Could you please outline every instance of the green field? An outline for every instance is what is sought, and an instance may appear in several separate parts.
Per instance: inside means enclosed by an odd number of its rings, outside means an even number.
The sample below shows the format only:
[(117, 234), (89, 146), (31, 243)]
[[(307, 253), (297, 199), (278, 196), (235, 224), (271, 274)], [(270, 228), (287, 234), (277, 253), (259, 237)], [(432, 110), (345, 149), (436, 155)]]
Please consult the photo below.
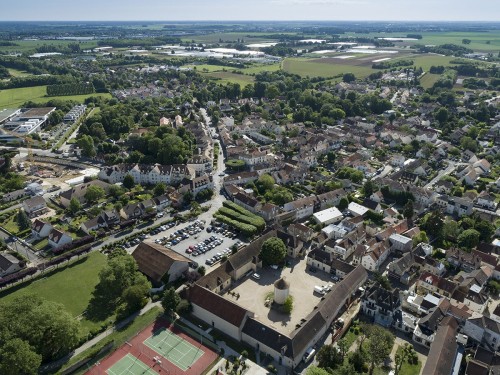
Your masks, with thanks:
[(67, 40), (20, 40), (18, 41), (12, 41), (18, 45), (16, 46), (0, 46), (0, 52), (28, 52), (32, 51), (34, 53), (36, 48), (46, 45), (51, 46), (66, 46), (71, 43), (78, 43), (83, 51), (85, 49), (90, 49), (98, 46), (97, 41), (80, 41), (82, 42)]
[(420, 82), (423, 88), (428, 89), (426, 88), (431, 88), (434, 84), (434, 83), (438, 81), (441, 76), (442, 75), (437, 74), (433, 74), (427, 73), (420, 79)]
[[(245, 44), (250, 44), (268, 41), (276, 41), (276, 39), (268, 38), (262, 36), (264, 35), (268, 35), (268, 33), (251, 32), (229, 32), (225, 33), (216, 33), (204, 35), (195, 35), (184, 38), (182, 38), (182, 41), (187, 42), (194, 40), (195, 42), (206, 43), (218, 43), (221, 38), (223, 42), (229, 41), (230, 42), (235, 42), (239, 39), (243, 39)], [(292, 32), (287, 34), (293, 34)]]
[(98, 252), (93, 252), (89, 256), (71, 264), (68, 267), (60, 266), (61, 269), (46, 277), (40, 278), (32, 282), (23, 284), (23, 288), (17, 288), (6, 290), (0, 294), (1, 300), (7, 302), (17, 297), (33, 294), (45, 299), (63, 304), (72, 315), (77, 316), (83, 313), (87, 307), (94, 289), (98, 282), (98, 274), (106, 263), (106, 256)]
[(283, 70), (284, 70), (290, 73), (297, 74), (303, 77), (307, 76), (314, 77), (331, 77), (349, 72), (354, 74), (358, 78), (365, 78), (370, 74), (374, 72), (370, 66), (349, 65), (345, 63), (345, 59), (342, 63), (331, 62), (333, 63), (320, 62), (319, 59), (293, 58), (286, 58), (283, 62)]
[(206, 77), (214, 79), (218, 83), (224, 84), (231, 83), (238, 83), (242, 88), (248, 84), (252, 84), (254, 81), (254, 77), (242, 74), (238, 74), (229, 72), (217, 71), (218, 72), (205, 73), (201, 73)]
[(96, 93), (88, 95), (62, 96), (46, 96), (46, 86), (35, 86), (33, 87), (0, 90), (0, 109), (18, 107), (27, 101), (32, 101), (36, 103), (42, 103), (53, 99), (66, 100), (71, 100), (82, 103), (87, 97), (96, 96), (107, 98), (111, 98), (111, 94), (106, 94)]

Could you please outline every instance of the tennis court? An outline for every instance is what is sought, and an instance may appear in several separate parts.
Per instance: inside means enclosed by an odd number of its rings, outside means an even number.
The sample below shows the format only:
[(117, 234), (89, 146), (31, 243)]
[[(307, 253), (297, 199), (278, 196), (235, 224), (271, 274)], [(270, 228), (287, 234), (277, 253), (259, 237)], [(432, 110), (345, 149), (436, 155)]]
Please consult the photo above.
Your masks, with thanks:
[(110, 368), (105, 372), (109, 375), (156, 375), (157, 373), (149, 368), (150, 367), (131, 354), (130, 353), (123, 357)]
[(185, 340), (168, 329), (164, 328), (158, 330), (150, 337), (144, 341), (145, 345), (152, 349), (182, 370), (185, 371), (191, 367), (199, 358), (203, 356), (204, 351)]

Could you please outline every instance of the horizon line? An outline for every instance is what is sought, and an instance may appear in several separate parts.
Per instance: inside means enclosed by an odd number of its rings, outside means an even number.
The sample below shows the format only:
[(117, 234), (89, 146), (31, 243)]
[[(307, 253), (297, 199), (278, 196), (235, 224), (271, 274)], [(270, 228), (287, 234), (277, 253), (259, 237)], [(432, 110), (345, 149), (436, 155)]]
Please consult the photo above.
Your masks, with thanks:
[(136, 19), (98, 20), (92, 20), (88, 19), (84, 20), (73, 20), (69, 19), (65, 20), (59, 20), (55, 19), (47, 20), (28, 20), (24, 19), (12, 20), (4, 20), (0, 19), (0, 22), (150, 22), (161, 23), (190, 22), (270, 22), (389, 22), (394, 23), (417, 22), (446, 22), (450, 23), (461, 22), (484, 23), (486, 22), (491, 23), (496, 23), (500, 24), (500, 21), (496, 20), (464, 20), (466, 19), (458, 20), (426, 20), (422, 19), (416, 20), (400, 20), (402, 19), (394, 20), (388, 19), (382, 20), (372, 19), (332, 20), (318, 19), (314, 20), (310, 19), (296, 19), (282, 20), (276, 19), (254, 20), (250, 19), (246, 20), (240, 19), (202, 19), (198, 20), (188, 19), (170, 20)]

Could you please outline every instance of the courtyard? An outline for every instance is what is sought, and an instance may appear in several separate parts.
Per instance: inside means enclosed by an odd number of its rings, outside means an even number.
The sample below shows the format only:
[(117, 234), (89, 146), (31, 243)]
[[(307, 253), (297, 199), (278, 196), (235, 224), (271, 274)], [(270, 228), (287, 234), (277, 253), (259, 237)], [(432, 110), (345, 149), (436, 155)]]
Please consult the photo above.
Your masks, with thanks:
[[(306, 317), (321, 300), (321, 295), (313, 292), (316, 285), (323, 286), (329, 283), (335, 288), (334, 283), (328, 274), (319, 270), (315, 272), (311, 272), (305, 258), (291, 260), (290, 267), (274, 269), (267, 267), (258, 270), (261, 279), (255, 279), (250, 275), (239, 280), (238, 284), (223, 295), (223, 297), (236, 303), (254, 313), (256, 319), (284, 334), (290, 334), (296, 327), (302, 319)], [(265, 305), (266, 299), (271, 298), (274, 291), (274, 283), (282, 277), (285, 277), (285, 279), (290, 285), (290, 294), (293, 298), (293, 312), (289, 315), (281, 312)]]

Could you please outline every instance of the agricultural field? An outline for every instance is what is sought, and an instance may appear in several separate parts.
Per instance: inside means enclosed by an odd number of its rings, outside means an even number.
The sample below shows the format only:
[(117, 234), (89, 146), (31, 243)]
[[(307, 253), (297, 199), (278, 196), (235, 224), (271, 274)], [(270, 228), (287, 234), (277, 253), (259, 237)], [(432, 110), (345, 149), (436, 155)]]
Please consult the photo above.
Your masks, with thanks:
[[(432, 65), (438, 65), (449, 66), (454, 57), (426, 54), (411, 54), (407, 53), (401, 54), (349, 54), (338, 54), (334, 57), (306, 58), (288, 58), (283, 61), (283, 68), (285, 71), (303, 76), (329, 77), (336, 76), (346, 73), (351, 72), (358, 78), (365, 78), (370, 74), (380, 70), (372, 69), (373, 61), (386, 58), (390, 61), (396, 61), (402, 59), (412, 59), (416, 67), (420, 67), (427, 72)], [(343, 56), (350, 56), (347, 58), (338, 58)]]
[(36, 103), (42, 103), (53, 99), (66, 100), (71, 100), (82, 103), (87, 97), (96, 96), (107, 98), (111, 98), (110, 94), (97, 93), (86, 95), (62, 96), (46, 96), (46, 86), (35, 86), (33, 87), (19, 88), (3, 90), (0, 90), (0, 109), (18, 107), (27, 101), (32, 101)]
[(423, 88), (428, 89), (426, 88), (431, 88), (434, 84), (435, 83), (440, 79), (441, 75), (437, 74), (433, 74), (427, 73), (420, 79), (420, 84), (421, 84)]
[[(195, 35), (183, 38), (182, 39), (183, 42), (190, 42), (193, 40), (198, 43), (218, 43), (222, 39), (223, 42), (237, 42), (238, 39), (243, 39), (245, 44), (250, 44), (262, 42), (270, 42), (277, 41), (277, 39), (274, 40), (270, 38), (263, 36), (268, 35), (268, 33), (248, 32), (229, 32), (225, 33), (217, 33), (202, 35)], [(295, 34), (293, 33), (287, 33), (290, 34)]]
[[(355, 59), (350, 59), (320, 58), (315, 59), (299, 58), (286, 58), (282, 64), (284, 71), (294, 74), (297, 74), (303, 77), (307, 76), (314, 77), (331, 77), (350, 72), (354, 74), (357, 78), (365, 78), (370, 74), (374, 72), (371, 68), (371, 64), (362, 65)], [(370, 57), (374, 60), (374, 56)]]
[[(500, 48), (500, 31), (494, 30), (495, 31), (475, 32), (462, 31), (458, 32), (415, 32), (415, 34), (420, 34), (423, 38), (419, 40), (413, 41), (395, 42), (396, 46), (400, 46), (420, 44), (429, 45), (438, 45), (452, 43), (450, 44), (462, 45), (462, 40), (467, 39), (472, 40), (470, 44), (464, 46), (478, 52), (497, 52)], [(399, 32), (393, 33), (370, 33), (365, 35), (368, 37), (375, 37), (379, 38), (390, 37), (405, 37), (407, 33)]]

